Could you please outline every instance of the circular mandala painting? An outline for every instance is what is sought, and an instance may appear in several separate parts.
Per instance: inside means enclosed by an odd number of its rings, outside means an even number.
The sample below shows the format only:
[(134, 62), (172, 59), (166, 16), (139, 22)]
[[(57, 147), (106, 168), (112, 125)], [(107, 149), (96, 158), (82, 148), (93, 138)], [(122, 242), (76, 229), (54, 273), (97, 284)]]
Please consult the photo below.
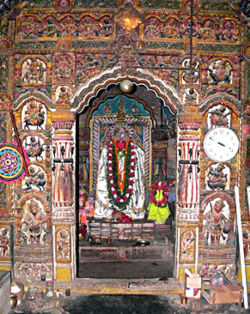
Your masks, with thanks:
[(5, 183), (14, 182), (18, 180), (23, 176), (25, 172), (24, 167), (24, 162), (23, 158), (16, 145), (12, 144), (3, 144), (1, 145), (0, 146), (0, 181)]

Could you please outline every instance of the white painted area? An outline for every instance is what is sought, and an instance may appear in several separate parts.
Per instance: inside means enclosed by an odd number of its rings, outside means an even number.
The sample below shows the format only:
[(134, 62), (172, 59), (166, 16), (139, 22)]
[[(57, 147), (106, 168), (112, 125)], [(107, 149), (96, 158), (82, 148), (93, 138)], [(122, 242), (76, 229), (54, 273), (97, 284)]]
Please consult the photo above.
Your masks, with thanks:
[(240, 256), (241, 271), (242, 281), (242, 285), (244, 290), (243, 294), (244, 304), (244, 308), (247, 309), (248, 309), (248, 303), (247, 286), (246, 273), (245, 264), (244, 253), (243, 242), (242, 227), (241, 216), (240, 203), (239, 192), (239, 188), (236, 184), (235, 186), (235, 192), (236, 212), (237, 221), (238, 235), (239, 240)]

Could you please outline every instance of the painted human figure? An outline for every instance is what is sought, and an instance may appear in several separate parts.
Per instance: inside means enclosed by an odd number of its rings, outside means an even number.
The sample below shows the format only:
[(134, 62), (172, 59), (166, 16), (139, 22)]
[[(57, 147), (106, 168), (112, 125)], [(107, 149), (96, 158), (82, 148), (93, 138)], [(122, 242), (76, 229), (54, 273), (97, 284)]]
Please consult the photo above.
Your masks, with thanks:
[(7, 228), (2, 228), (0, 236), (0, 256), (6, 256), (9, 248), (9, 241), (8, 232)]
[(64, 229), (63, 229), (59, 231), (57, 235), (57, 252), (58, 258), (67, 259), (70, 257), (70, 245), (69, 232)]
[(249, 258), (250, 250), (250, 241), (249, 237), (248, 232), (247, 230), (244, 230), (243, 235), (243, 246), (244, 256), (245, 258)]
[(194, 235), (192, 231), (188, 230), (183, 233), (181, 239), (181, 260), (184, 261), (192, 261), (194, 257), (194, 246), (195, 244), (194, 239), (195, 241)]
[(41, 210), (37, 201), (31, 200), (29, 204), (28, 211), (24, 217), (23, 220), (23, 227), (24, 233), (26, 230), (26, 234), (28, 238), (28, 242), (33, 243), (41, 243), (43, 239), (42, 236), (42, 232), (46, 233), (45, 232), (46, 226), (46, 216)]
[(230, 230), (229, 222), (228, 218), (229, 214), (226, 210), (226, 205), (223, 200), (219, 199), (214, 202), (214, 204), (212, 204), (212, 202), (209, 203), (204, 212), (204, 218), (203, 225), (206, 231), (206, 235), (208, 244), (224, 244), (226, 243), (228, 238), (228, 234)]

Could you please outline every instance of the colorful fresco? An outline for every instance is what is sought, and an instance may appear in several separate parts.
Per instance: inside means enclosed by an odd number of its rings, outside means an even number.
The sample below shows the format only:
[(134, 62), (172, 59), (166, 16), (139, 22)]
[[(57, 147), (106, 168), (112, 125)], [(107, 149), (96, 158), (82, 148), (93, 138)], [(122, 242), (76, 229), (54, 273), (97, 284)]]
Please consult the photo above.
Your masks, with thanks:
[[(22, 281), (27, 277), (38, 281), (43, 274), (59, 281), (74, 280), (76, 276), (75, 231), (80, 208), (81, 221), (86, 227), (91, 217), (129, 223), (135, 219), (146, 220), (147, 216), (160, 225), (174, 217), (176, 227), (176, 269), (180, 280), (186, 264), (200, 272), (204, 278), (209, 278), (214, 271), (221, 271), (232, 279), (235, 268), (235, 222), (234, 185), (239, 184), (242, 195), (241, 204), (244, 223), (249, 219), (245, 188), (247, 183), (249, 141), (243, 139), (241, 130), (245, 130), (250, 118), (244, 106), (249, 89), (247, 77), (247, 26), (244, 8), (228, 0), (202, 1), (193, 0), (193, 17), (191, 17), (191, 0), (158, 0), (154, 1), (136, 0), (62, 0), (35, 0), (16, 4), (12, 3), (6, 12), (1, 11), (0, 40), (0, 174), (11, 178), (0, 183), (1, 200), (0, 231), (0, 261), (10, 259), (10, 224), (15, 224), (14, 262), (15, 276)], [(204, 149), (204, 138), (209, 131), (220, 127), (227, 128), (239, 138), (240, 148), (230, 160), (220, 161), (209, 158)], [(15, 180), (15, 175), (21, 175), (21, 160), (18, 154), (2, 149), (4, 143), (16, 142), (5, 102), (12, 108), (20, 138), (29, 160), (28, 174), (14, 184), (4, 184)], [(244, 224), (243, 238), (245, 259), (248, 267), (250, 263), (248, 224)], [(152, 198), (157, 209), (155, 216), (147, 211), (152, 189), (156, 190)], [(157, 214), (167, 208), (169, 202), (169, 210), (161, 220)], [(228, 260), (217, 254), (227, 252)], [(226, 148), (226, 143), (215, 143)], [(161, 182), (160, 187), (152, 183)]]

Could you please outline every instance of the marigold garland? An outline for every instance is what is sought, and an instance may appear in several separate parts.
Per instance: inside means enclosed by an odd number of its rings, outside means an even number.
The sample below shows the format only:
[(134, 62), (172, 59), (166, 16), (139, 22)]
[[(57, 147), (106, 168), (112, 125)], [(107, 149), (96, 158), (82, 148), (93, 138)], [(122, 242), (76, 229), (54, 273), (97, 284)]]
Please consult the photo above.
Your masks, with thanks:
[[(164, 207), (166, 205), (168, 198), (168, 185), (162, 181), (161, 180), (162, 184), (163, 185), (159, 185), (159, 181), (157, 181), (151, 186), (151, 190), (150, 201), (156, 205), (158, 207)], [(161, 200), (157, 201), (155, 198), (155, 194), (156, 190), (163, 190), (163, 196)]]
[(108, 195), (111, 203), (117, 207), (119, 211), (125, 210), (130, 201), (133, 189), (134, 180), (135, 160), (135, 154), (133, 141), (128, 139), (126, 140), (125, 149), (125, 153), (124, 157), (125, 159), (122, 180), (121, 179), (121, 175), (119, 167), (118, 152), (117, 142), (115, 139), (111, 139), (108, 145), (107, 171)]

